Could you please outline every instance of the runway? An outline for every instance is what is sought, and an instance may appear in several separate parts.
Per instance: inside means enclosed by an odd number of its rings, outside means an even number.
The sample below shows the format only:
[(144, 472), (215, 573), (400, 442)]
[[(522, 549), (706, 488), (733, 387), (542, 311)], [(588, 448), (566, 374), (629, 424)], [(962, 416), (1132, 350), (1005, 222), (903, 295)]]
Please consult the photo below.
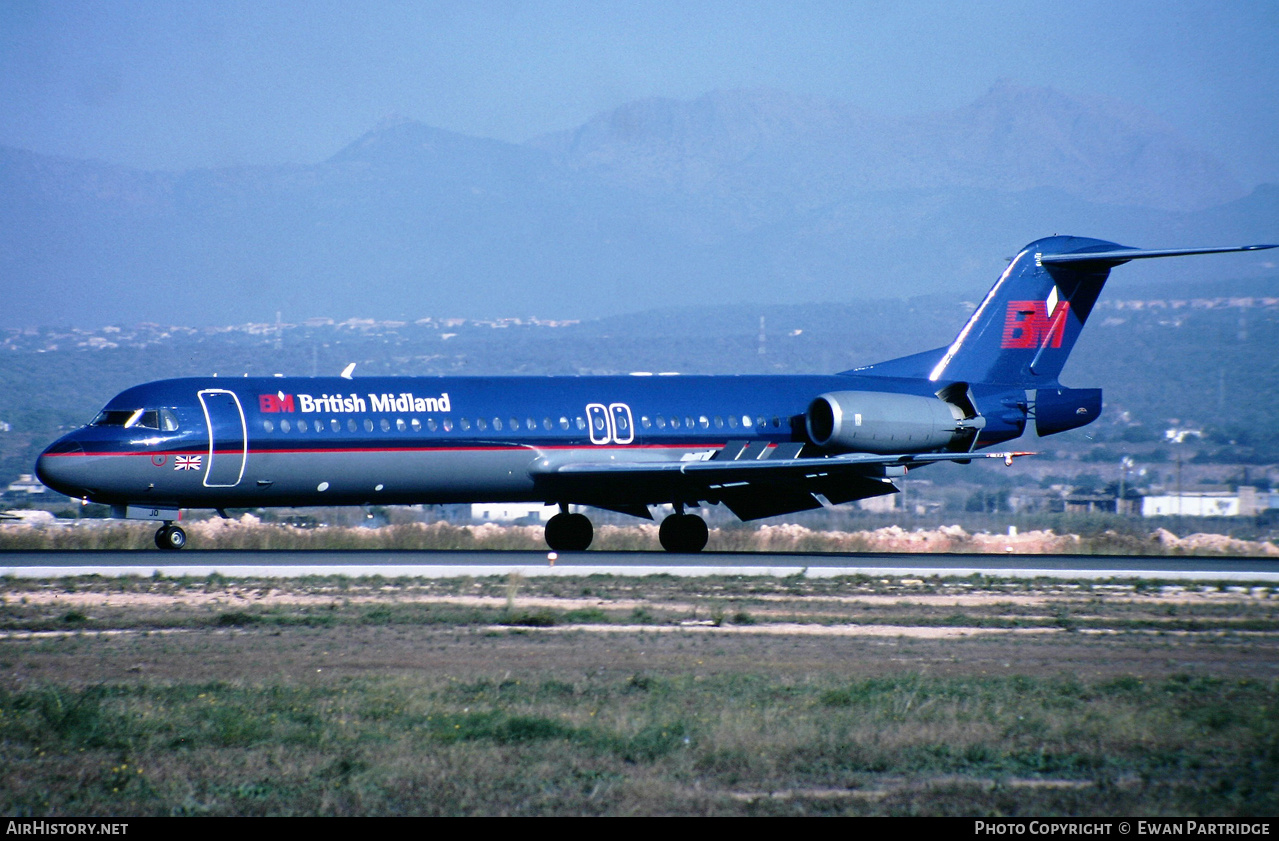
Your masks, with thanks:
[(537, 551), (402, 551), (191, 551), (179, 553), (125, 551), (22, 551), (0, 553), (0, 577), (55, 578), (87, 576), (204, 577), (214, 574), (238, 578), (274, 578), (316, 576), (445, 578), (519, 575), (526, 576), (650, 575), (701, 576), (839, 577), (843, 576), (948, 577), (1046, 578), (1091, 580), (1144, 578), (1162, 580), (1279, 583), (1279, 561), (1257, 558), (1051, 555), (901, 554), (708, 553), (681, 555), (658, 552), (591, 552), (551, 554)]

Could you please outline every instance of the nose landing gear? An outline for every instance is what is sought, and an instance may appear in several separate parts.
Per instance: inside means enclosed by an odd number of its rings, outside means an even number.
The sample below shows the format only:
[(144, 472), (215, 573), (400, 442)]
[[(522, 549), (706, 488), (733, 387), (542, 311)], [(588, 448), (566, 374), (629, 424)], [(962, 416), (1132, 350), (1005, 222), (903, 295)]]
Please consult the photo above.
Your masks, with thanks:
[(155, 542), (158, 549), (175, 551), (184, 548), (187, 542), (187, 535), (181, 527), (166, 522), (155, 534)]

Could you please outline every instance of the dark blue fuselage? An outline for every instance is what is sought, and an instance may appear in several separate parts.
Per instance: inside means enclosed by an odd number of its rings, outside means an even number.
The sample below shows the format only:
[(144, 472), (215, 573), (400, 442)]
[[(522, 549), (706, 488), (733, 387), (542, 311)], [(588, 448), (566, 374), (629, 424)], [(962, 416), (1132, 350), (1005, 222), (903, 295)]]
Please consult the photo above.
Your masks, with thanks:
[[(36, 468), (42, 481), (62, 493), (112, 505), (209, 508), (379, 503), (394, 504), (521, 501), (592, 503), (589, 499), (565, 499), (541, 489), (531, 465), (548, 461), (674, 461), (707, 456), (730, 441), (761, 442), (768, 446), (808, 442), (804, 416), (814, 398), (823, 393), (865, 390), (933, 397), (938, 385), (925, 380), (848, 376), (645, 376), (599, 377), (323, 378), (194, 378), (159, 381), (127, 389), (105, 405), (103, 415), (123, 420), (139, 411), (168, 410), (173, 430), (115, 423), (91, 425), (63, 437), (42, 455)], [(1019, 436), (1026, 416), (1014, 407), (1025, 399), (1019, 390), (975, 388), (976, 402), (994, 407), (976, 445), (983, 448)], [(632, 501), (637, 504), (668, 502), (645, 491)], [(609, 498), (627, 498), (625, 488), (602, 489)]]

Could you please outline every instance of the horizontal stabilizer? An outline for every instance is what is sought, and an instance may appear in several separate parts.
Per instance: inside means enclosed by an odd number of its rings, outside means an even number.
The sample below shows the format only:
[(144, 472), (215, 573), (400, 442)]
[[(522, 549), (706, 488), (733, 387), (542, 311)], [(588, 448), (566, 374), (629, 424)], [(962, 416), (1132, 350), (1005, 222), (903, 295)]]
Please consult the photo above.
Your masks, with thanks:
[(1037, 262), (1042, 265), (1077, 264), (1081, 263), (1112, 267), (1136, 259), (1236, 252), (1256, 251), (1279, 247), (1272, 244), (1179, 249), (1163, 249), (1147, 250), (1126, 248), (1119, 250), (1114, 250), (1057, 254), (1037, 254)]

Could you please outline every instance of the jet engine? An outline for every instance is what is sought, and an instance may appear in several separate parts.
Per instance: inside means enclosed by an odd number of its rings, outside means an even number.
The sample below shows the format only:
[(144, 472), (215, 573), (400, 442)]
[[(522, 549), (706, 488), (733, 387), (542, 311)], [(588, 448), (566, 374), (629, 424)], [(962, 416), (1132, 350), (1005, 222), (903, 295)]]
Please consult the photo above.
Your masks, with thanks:
[(1100, 415), (1102, 407), (1102, 389), (1076, 389), (1060, 387), (1055, 389), (1039, 389), (1030, 393), (1029, 397), (1035, 412), (1036, 433), (1041, 437), (1076, 428), (1090, 423)]
[(845, 391), (823, 394), (811, 402), (806, 414), (806, 427), (811, 440), (818, 445), (833, 450), (883, 454), (925, 452), (942, 449), (961, 452), (969, 450), (985, 421), (976, 411), (966, 394), (953, 402), (941, 398), (882, 392)]

